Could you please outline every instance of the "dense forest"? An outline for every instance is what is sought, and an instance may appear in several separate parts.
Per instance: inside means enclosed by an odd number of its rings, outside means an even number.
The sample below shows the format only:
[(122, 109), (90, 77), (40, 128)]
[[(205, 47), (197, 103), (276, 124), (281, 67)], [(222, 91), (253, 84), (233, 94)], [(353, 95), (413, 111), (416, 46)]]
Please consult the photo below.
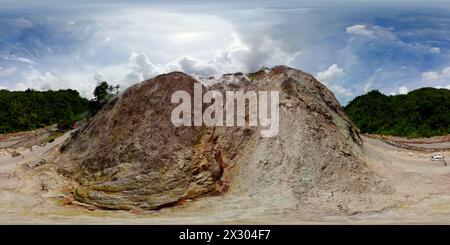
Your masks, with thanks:
[(25, 91), (14, 91), (0, 90), (0, 133), (4, 133), (31, 130), (37, 128), (46, 126), (57, 123), (74, 121), (80, 119), (84, 113), (88, 111), (89, 107), (89, 101), (79, 95), (78, 91), (69, 89), (56, 91), (37, 91), (29, 89)]
[(362, 133), (369, 133), (402, 136), (410, 138), (421, 137), (428, 137), (432, 136), (450, 134), (450, 90), (446, 89), (422, 88), (402, 95), (387, 96), (376, 90), (370, 92), (364, 95), (357, 97), (346, 106), (345, 110), (352, 120), (358, 126)]

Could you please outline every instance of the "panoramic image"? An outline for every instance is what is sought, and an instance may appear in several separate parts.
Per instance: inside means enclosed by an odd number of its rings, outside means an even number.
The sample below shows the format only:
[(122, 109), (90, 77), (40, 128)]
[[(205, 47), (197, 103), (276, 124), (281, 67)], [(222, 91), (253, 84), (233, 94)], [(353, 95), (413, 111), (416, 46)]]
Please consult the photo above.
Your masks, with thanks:
[(251, 1), (180, 1), (22, 1), (0, 0), (0, 179), (0, 224), (7, 224), (277, 225), (340, 224), (450, 224), (450, 4), (446, 1), (281, 1), (273, 0)]

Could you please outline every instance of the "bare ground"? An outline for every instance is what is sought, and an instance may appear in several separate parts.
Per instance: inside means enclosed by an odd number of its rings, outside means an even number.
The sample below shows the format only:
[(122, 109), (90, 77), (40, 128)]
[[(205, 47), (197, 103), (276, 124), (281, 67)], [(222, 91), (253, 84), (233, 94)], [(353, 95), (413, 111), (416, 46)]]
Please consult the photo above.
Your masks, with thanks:
[(50, 128), (55, 128), (57, 125), (52, 125), (46, 128), (42, 128), (35, 130), (20, 132), (4, 134), (0, 134), (0, 150), (4, 150), (8, 148), (23, 148), (30, 147), (38, 142), (40, 142), (46, 138), (50, 134), (48, 130)]
[[(19, 159), (8, 156), (0, 156), (0, 224), (46, 224), (51, 223), (62, 224), (237, 224), (259, 223), (264, 224), (358, 224), (439, 223), (450, 224), (450, 166), (445, 167), (442, 162), (430, 162), (431, 155), (439, 153), (448, 156), (450, 151), (444, 148), (437, 150), (425, 144), (449, 144), (443, 140), (436, 142), (428, 139), (424, 141), (416, 140), (413, 144), (424, 146), (421, 150), (387, 143), (381, 138), (363, 137), (365, 157), (368, 167), (396, 189), (391, 194), (377, 195), (354, 196), (355, 199), (365, 198), (367, 207), (343, 207), (336, 208), (335, 196), (331, 193), (320, 193), (303, 204), (291, 199), (292, 195), (281, 190), (270, 190), (272, 198), (268, 201), (265, 195), (251, 194), (240, 192), (233, 192), (218, 196), (201, 198), (193, 201), (189, 200), (176, 206), (161, 209), (157, 211), (120, 211), (102, 210), (73, 201), (71, 194), (76, 184), (67, 179), (57, 172), (52, 164), (44, 164), (37, 166), (40, 160), (57, 153), (57, 148), (69, 135), (67, 134), (54, 142), (31, 152), (26, 150)], [(351, 206), (352, 200), (346, 200)]]

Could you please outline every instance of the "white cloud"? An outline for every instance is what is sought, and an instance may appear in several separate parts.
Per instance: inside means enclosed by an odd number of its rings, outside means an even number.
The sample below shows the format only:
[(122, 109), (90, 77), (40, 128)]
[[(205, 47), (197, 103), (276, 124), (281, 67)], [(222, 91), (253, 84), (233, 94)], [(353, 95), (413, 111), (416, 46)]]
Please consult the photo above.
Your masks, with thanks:
[(407, 88), (403, 86), (399, 88), (398, 93), (401, 94), (407, 94), (409, 92), (408, 88)]
[(422, 76), (423, 80), (428, 81), (426, 82), (431, 82), (436, 81), (440, 79), (440, 74), (438, 72), (434, 72), (428, 71), (430, 72), (426, 72), (422, 73)]
[(348, 97), (353, 95), (353, 93), (352, 91), (348, 89), (343, 87), (343, 86), (336, 84), (332, 84), (331, 86), (330, 84), (330, 89), (335, 93), (342, 96), (346, 96)]
[(443, 69), (441, 73), (443, 77), (448, 78), (450, 78), (450, 67), (447, 67)]
[(449, 85), (443, 86), (437, 85), (439, 86), (435, 86), (435, 88), (440, 89), (449, 89), (450, 91), (450, 83)]
[(447, 83), (450, 79), (450, 66), (444, 68), (440, 71), (432, 71), (424, 72), (420, 75), (422, 75), (422, 80), (425, 82), (429, 82), (427, 83), (434, 82)]
[(103, 81), (101, 76), (98, 73), (94, 76), (90, 76), (86, 74), (74, 73), (64, 73), (64, 75), (55, 70), (50, 72), (43, 72), (43, 73), (36, 69), (32, 69), (22, 80), (11, 87), (12, 90), (17, 90), (22, 91), (28, 89), (28, 88), (36, 90), (44, 91), (49, 90), (72, 89), (76, 89), (83, 96), (88, 98), (92, 98), (92, 93), (96, 85), (99, 81)]
[(34, 69), (27, 75), (23, 81), (15, 85), (14, 89), (17, 90), (25, 90), (29, 88), (39, 90), (47, 90), (51, 89), (53, 90), (63, 88), (64, 88), (69, 84), (64, 83), (62, 79), (57, 77), (53, 74), (50, 72), (41, 73), (40, 71)]
[(0, 78), (5, 77), (7, 77), (11, 75), (17, 71), (18, 70), (17, 67), (12, 67), (6, 68), (0, 67)]
[(126, 78), (127, 82), (132, 83), (139, 82), (150, 78), (160, 73), (161, 69), (157, 66), (153, 64), (145, 54), (139, 53), (135, 53), (133, 52), (130, 57), (129, 60), (129, 64), (128, 64), (130, 71), (126, 76)]
[(371, 31), (367, 29), (365, 25), (358, 24), (356, 25), (350, 26), (346, 28), (346, 33), (353, 35), (368, 37), (374, 37), (374, 33)]
[[(205, 59), (211, 56), (214, 51), (221, 49), (227, 46), (231, 39), (230, 34), (235, 32), (233, 25), (227, 21), (211, 14), (201, 13), (192, 14), (187, 12), (165, 11), (159, 10), (155, 7), (142, 9), (134, 8), (117, 9), (109, 12), (107, 16), (101, 14), (94, 17), (90, 17), (83, 16), (79, 17), (79, 29), (82, 29), (86, 18), (90, 18), (94, 24), (87, 23), (96, 27), (96, 34), (88, 39), (82, 57), (93, 58), (100, 54), (104, 56), (104, 49), (100, 49), (105, 45), (108, 51), (112, 51), (112, 55), (116, 54), (127, 55), (132, 52), (141, 53), (145, 54), (150, 57), (151, 62), (155, 64), (163, 64), (177, 59), (183, 56), (195, 57), (199, 59)], [(98, 35), (104, 40), (110, 40), (107, 42), (98, 42)]]
[(439, 54), (441, 53), (441, 49), (437, 47), (433, 47), (428, 50), (432, 53)]
[(396, 90), (397, 91), (393, 91), (389, 94), (393, 96), (396, 95), (403, 95), (408, 94), (409, 90), (407, 87), (403, 86), (401, 86), (401, 87)]
[(203, 76), (208, 76), (217, 74), (217, 71), (215, 65), (218, 65), (211, 62), (207, 62), (200, 60), (188, 57), (183, 57), (173, 62), (167, 66), (167, 69), (172, 70), (176, 70), (185, 72), (189, 74)]
[(37, 64), (34, 61), (28, 58), (22, 57), (17, 57), (13, 55), (11, 56), (4, 56), (3, 59), (5, 60), (12, 61), (16, 61), (27, 64), (32, 65)]
[(65, 29), (61, 33), (75, 34), (84, 41), (79, 43), (79, 47), (72, 53), (55, 56), (44, 61), (37, 59), (36, 62), (22, 58), (8, 56), (7, 59), (19, 61), (26, 64), (28, 68), (23, 70), (14, 88), (22, 90), (28, 88), (43, 90), (48, 89), (71, 88), (78, 90), (83, 96), (90, 97), (95, 86), (100, 80), (105, 80), (114, 84), (119, 83), (123, 89), (133, 84), (153, 77), (159, 74), (177, 70), (193, 75), (206, 76), (234, 72), (249, 72), (257, 70), (262, 66), (287, 65), (292, 65), (299, 52), (293, 49), (283, 39), (276, 39), (264, 34), (271, 27), (263, 24), (249, 30), (240, 30), (229, 21), (214, 15), (199, 13), (195, 14), (145, 9), (113, 10), (109, 15), (82, 16), (70, 17), (61, 28)]
[(337, 65), (338, 64), (333, 64), (327, 69), (323, 71), (316, 74), (316, 78), (323, 83), (328, 87), (335, 93), (339, 95), (346, 96), (352, 96), (353, 94), (349, 89), (345, 88), (341, 85), (339, 83), (341, 79), (345, 74), (344, 70)]
[(363, 90), (365, 93), (369, 92), (372, 86), (372, 82), (368, 81), (370, 82), (368, 82), (363, 86)]
[(345, 73), (342, 68), (341, 68), (336, 64), (334, 64), (324, 71), (320, 72), (317, 73), (316, 77), (321, 81), (329, 83), (330, 82), (335, 82), (341, 77), (344, 75), (345, 75)]
[(353, 36), (359, 37), (370, 38), (370, 39), (375, 38), (387, 40), (390, 40), (399, 41), (398, 39), (393, 32), (393, 28), (386, 28), (374, 25), (375, 26), (368, 26), (360, 24), (350, 26), (346, 28), (346, 33)]
[(111, 38), (111, 43), (121, 46), (125, 46), (123, 50), (127, 50), (131, 46), (139, 53), (146, 54), (153, 64), (158, 64), (162, 67), (175, 64), (185, 71), (199, 74), (214, 73), (224, 73), (240, 71), (245, 72), (254, 71), (264, 65), (269, 66), (284, 64), (291, 66), (299, 50), (289, 50), (289, 45), (280, 39), (276, 39), (261, 33), (267, 33), (269, 26), (265, 25), (259, 25), (250, 29), (240, 29), (231, 22), (215, 15), (205, 14), (192, 14), (172, 12), (130, 10), (116, 13), (114, 18), (106, 26), (106, 30), (101, 34)]
[(280, 64), (291, 65), (298, 53), (284, 51), (281, 47), (281, 41), (264, 36), (256, 40), (251, 40), (247, 43), (242, 42), (238, 33), (232, 33), (230, 42), (222, 49), (218, 49), (213, 52), (209, 58), (202, 59), (188, 55), (182, 55), (166, 63), (158, 63), (152, 62), (149, 56), (145, 53), (140, 53), (132, 52), (127, 64), (122, 64), (97, 70), (96, 73), (101, 76), (103, 80), (111, 80), (120, 81), (122, 87), (124, 88), (134, 83), (148, 79), (162, 73), (174, 71), (180, 71), (197, 76), (211, 76), (225, 73), (236, 72), (249, 72), (257, 70), (262, 66), (271, 66)]

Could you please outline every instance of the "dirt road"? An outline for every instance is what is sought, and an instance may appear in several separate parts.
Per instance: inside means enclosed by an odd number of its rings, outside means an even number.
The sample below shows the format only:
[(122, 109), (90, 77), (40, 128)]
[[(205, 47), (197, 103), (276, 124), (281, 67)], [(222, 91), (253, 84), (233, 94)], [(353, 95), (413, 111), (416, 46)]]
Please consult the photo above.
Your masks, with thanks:
[(40, 128), (35, 130), (29, 131), (20, 132), (4, 134), (0, 134), (0, 149), (9, 148), (15, 148), (20, 146), (23, 147), (30, 147), (38, 142), (40, 142), (49, 136), (49, 129), (53, 129), (56, 128), (56, 125), (52, 125), (46, 128)]
[(0, 172), (8, 171), (18, 166), (27, 162), (35, 160), (39, 160), (50, 150), (55, 147), (56, 147), (64, 141), (71, 135), (69, 131), (62, 136), (56, 139), (53, 143), (48, 143), (44, 146), (39, 146), (35, 149), (32, 150), (28, 149), (26, 151), (22, 152), (20, 156), (16, 157), (8, 156), (0, 156)]
[(437, 154), (446, 156), (450, 156), (450, 150), (428, 151), (430, 147), (426, 146), (422, 149), (414, 151), (408, 148), (403, 148), (394, 146), (380, 140), (367, 137), (363, 137), (365, 146), (366, 158), (369, 167), (379, 175), (392, 182), (395, 187), (396, 191), (392, 196), (395, 201), (395, 205), (378, 212), (360, 214), (350, 217), (351, 222), (364, 223), (407, 223), (450, 224), (450, 167), (445, 165), (440, 161), (430, 161), (431, 156)]

